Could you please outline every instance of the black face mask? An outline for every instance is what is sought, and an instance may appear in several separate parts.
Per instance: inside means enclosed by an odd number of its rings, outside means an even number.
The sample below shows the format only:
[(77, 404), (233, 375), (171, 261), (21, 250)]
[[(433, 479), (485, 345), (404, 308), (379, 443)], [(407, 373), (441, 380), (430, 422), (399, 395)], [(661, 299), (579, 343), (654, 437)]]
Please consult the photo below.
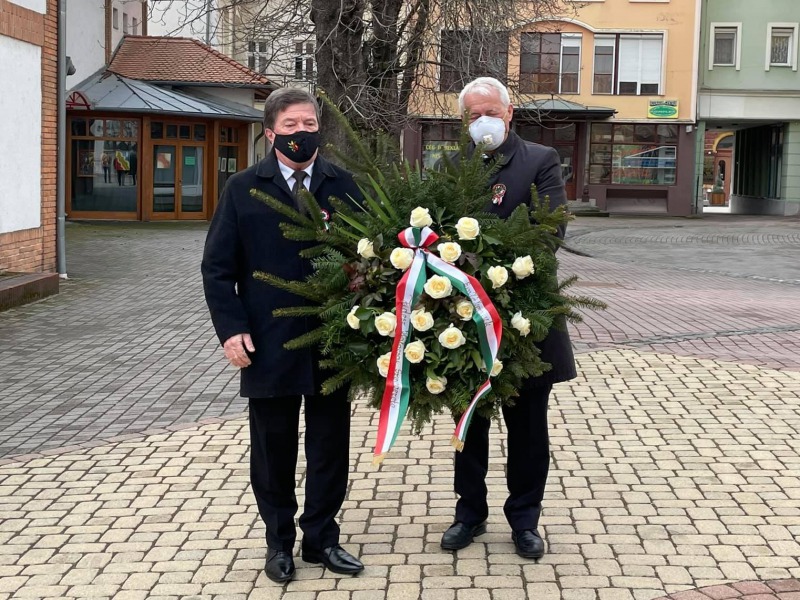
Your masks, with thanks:
[(284, 155), (290, 160), (297, 163), (303, 163), (308, 161), (313, 157), (319, 146), (320, 136), (319, 132), (298, 131), (292, 134), (275, 134), (273, 147)]

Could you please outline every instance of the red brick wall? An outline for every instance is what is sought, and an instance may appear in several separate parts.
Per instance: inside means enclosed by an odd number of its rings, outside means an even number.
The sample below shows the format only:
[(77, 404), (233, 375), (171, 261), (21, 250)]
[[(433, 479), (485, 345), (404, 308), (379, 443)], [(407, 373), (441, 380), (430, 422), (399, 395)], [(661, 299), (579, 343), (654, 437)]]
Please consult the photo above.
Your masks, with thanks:
[(6, 0), (0, 0), (0, 34), (42, 47), (42, 168), (41, 191), (41, 226), (37, 228), (0, 234), (0, 270), (31, 272), (52, 272), (56, 270), (56, 176), (57, 154), (57, 15), (58, 7), (57, 0), (47, 0), (47, 11), (44, 15), (21, 7)]

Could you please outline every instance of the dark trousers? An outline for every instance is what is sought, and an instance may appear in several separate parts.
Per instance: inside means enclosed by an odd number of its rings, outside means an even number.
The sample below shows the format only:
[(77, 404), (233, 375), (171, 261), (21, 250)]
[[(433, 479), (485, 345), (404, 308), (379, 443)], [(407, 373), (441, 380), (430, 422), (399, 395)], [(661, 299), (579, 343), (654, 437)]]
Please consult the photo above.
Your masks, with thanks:
[[(301, 396), (249, 399), (249, 419), (251, 438), (251, 483), (261, 517), (266, 525), (267, 544), (269, 548), (292, 552), (296, 537), (294, 518), (298, 508), (295, 492)], [(348, 481), (349, 453), (350, 405), (344, 392), (326, 396), (305, 396), (305, 435), (306, 473), (304, 510), (299, 519), (304, 548), (322, 549), (339, 543), (339, 527), (335, 520), (344, 500)]]
[[(507, 430), (507, 458), (506, 475), (509, 496), (503, 508), (511, 529), (516, 531), (537, 528), (539, 520), (550, 460), (547, 413), (551, 385), (526, 388), (516, 400), (514, 407), (503, 407), (502, 411)], [(455, 491), (459, 496), (456, 508), (455, 520), (471, 525), (475, 525), (484, 521), (488, 515), (486, 476), (488, 471), (489, 439), (490, 420), (475, 414), (469, 427), (463, 451), (455, 454)]]

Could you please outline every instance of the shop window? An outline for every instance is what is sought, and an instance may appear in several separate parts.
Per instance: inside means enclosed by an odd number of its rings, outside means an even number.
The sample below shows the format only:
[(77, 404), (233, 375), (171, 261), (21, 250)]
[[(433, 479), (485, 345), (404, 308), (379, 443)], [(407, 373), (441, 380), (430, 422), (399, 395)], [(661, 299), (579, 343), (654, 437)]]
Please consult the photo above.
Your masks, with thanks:
[(238, 129), (233, 127), (221, 127), (219, 141), (222, 143), (238, 143), (239, 139), (238, 134)]
[(135, 213), (137, 209), (138, 189), (138, 147), (136, 142), (115, 140), (89, 139), (73, 139), (71, 143), (71, 211)]
[(678, 134), (677, 126), (672, 125), (628, 124), (613, 124), (601, 123), (592, 125), (590, 155), (590, 184), (673, 185), (676, 181), (677, 140)]
[(442, 158), (446, 154), (450, 155), (458, 151), (461, 131), (461, 127), (460, 123), (427, 123), (422, 125), (422, 164), (424, 169), (433, 169)]
[(76, 136), (87, 136), (87, 123), (86, 119), (78, 118), (72, 118), (70, 128), (71, 135)]
[(520, 91), (526, 93), (550, 93), (575, 94), (579, 92), (580, 52), (582, 38), (580, 34), (540, 33), (522, 33), (520, 41), (521, 46), (520, 63)]
[(195, 125), (193, 130), (194, 136), (194, 141), (206, 141), (206, 125)]
[(178, 126), (175, 124), (166, 124), (166, 138), (171, 139), (177, 139), (178, 135)]
[(481, 76), (491, 76), (503, 81), (507, 80), (508, 32), (502, 31), (458, 30), (442, 30), (441, 39), (439, 90), (443, 92), (459, 92), (468, 81)]
[(164, 126), (163, 122), (157, 122), (153, 121), (155, 122), (151, 122), (151, 126), (150, 137), (153, 139), (162, 139), (164, 135)]
[(179, 125), (179, 138), (185, 140), (191, 139), (191, 125)]
[(537, 124), (517, 124), (515, 131), (522, 139), (536, 143), (542, 143), (542, 127)]
[(105, 120), (105, 136), (110, 137), (120, 137), (121, 133), (121, 125), (119, 120)]

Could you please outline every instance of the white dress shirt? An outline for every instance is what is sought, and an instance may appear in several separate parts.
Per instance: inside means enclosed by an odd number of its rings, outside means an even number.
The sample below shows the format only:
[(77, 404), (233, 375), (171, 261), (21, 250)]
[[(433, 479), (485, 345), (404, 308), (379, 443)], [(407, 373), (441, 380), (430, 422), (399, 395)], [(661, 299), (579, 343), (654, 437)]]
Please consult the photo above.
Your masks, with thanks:
[[(286, 181), (290, 190), (294, 189), (295, 180), (294, 173), (296, 171), (279, 160), (278, 163), (280, 170)], [(303, 183), (305, 189), (309, 190), (313, 168), (313, 163), (303, 169), (302, 169), (307, 175)]]

